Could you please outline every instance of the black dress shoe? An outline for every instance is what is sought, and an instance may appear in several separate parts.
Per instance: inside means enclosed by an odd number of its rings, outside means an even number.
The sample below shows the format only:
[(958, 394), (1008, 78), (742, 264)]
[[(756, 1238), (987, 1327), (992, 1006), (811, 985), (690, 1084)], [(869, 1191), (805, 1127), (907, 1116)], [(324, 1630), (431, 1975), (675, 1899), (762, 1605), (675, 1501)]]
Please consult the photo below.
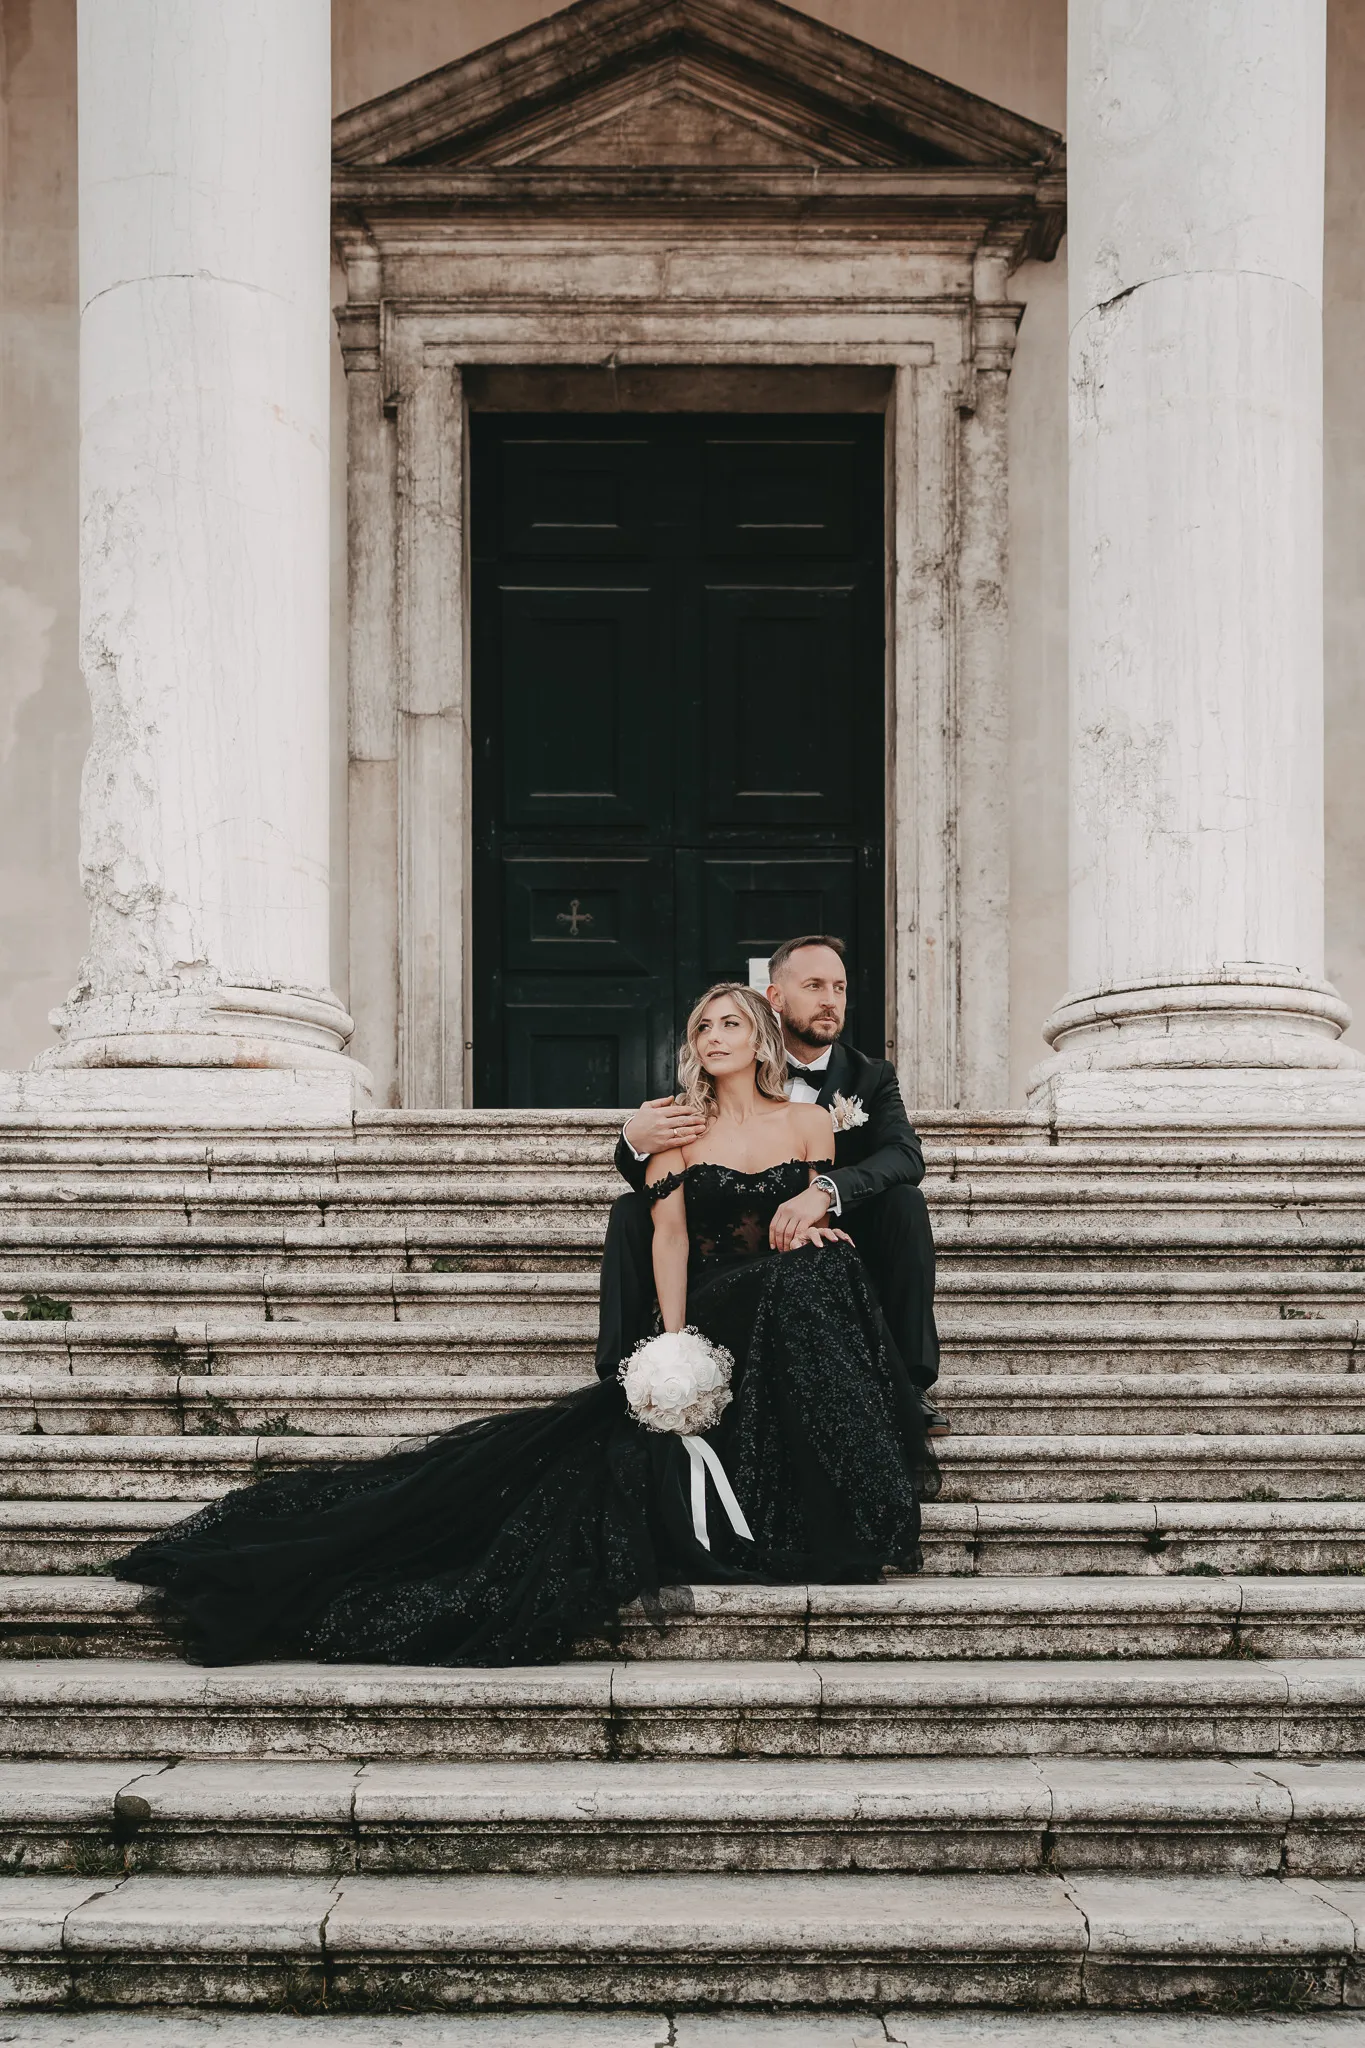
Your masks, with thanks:
[(928, 1392), (922, 1389), (918, 1393), (918, 1399), (926, 1436), (931, 1439), (946, 1437), (951, 1432), (951, 1425), (946, 1416), (936, 1408)]

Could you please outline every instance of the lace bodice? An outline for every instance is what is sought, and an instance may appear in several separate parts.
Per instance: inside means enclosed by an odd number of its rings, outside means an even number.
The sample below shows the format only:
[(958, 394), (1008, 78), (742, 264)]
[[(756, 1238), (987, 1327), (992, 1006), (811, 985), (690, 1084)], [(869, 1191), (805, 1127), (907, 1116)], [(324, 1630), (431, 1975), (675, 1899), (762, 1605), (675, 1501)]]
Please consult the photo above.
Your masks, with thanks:
[(694, 1258), (749, 1258), (769, 1251), (768, 1229), (776, 1209), (809, 1186), (812, 1170), (827, 1170), (834, 1162), (792, 1159), (751, 1174), (712, 1162), (698, 1162), (647, 1187), (651, 1201), (658, 1201), (683, 1185), (690, 1247)]

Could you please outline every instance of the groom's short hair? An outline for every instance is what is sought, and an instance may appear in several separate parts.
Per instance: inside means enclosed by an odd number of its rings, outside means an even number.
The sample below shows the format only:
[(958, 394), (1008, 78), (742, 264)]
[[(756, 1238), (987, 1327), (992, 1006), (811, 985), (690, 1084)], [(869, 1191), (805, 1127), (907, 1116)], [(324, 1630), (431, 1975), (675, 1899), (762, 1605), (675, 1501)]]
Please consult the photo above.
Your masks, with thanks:
[(781, 943), (769, 957), (768, 970), (770, 980), (774, 980), (795, 952), (808, 947), (822, 947), (830, 949), (846, 964), (847, 956), (845, 944), (839, 937), (829, 934), (808, 934), (789, 939)]

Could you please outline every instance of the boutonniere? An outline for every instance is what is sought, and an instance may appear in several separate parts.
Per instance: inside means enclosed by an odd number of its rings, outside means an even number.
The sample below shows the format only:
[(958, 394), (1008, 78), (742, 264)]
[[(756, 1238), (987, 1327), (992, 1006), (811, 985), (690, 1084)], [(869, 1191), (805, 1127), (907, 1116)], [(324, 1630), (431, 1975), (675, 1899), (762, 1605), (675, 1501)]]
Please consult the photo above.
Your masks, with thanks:
[(848, 1097), (836, 1092), (832, 1098), (830, 1108), (834, 1129), (837, 1134), (868, 1123), (868, 1116), (862, 1105), (861, 1098), (856, 1096)]

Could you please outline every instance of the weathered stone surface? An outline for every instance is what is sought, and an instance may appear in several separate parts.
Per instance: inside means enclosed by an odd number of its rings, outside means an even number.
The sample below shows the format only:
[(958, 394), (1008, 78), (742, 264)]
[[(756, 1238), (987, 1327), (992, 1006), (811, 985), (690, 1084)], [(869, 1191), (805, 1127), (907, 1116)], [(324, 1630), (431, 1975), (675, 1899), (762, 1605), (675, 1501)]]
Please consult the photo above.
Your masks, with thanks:
[[(1365, 2038), (1365, 2015), (1315, 2011), (1311, 2016), (1183, 2014), (1096, 2011), (1091, 2013), (931, 2014), (890, 2013), (883, 2017), (887, 2038), (908, 2048), (1034, 2048), (1357, 2048)], [(684, 2031), (679, 2035), (680, 2048), (693, 2048)], [(695, 2048), (713, 2048), (703, 2034)]]
[(10, 1920), (10, 1950), (34, 1976), (71, 1981), (77, 2000), (121, 2004), (200, 1993), (229, 2006), (285, 1995), (424, 2001), (438, 2005), (621, 2004), (732, 2002), (866, 2006), (891, 1990), (915, 2003), (1008, 2001), (1170, 2003), (1201, 1987), (1213, 1998), (1280, 1997), (1297, 1983), (1301, 2002), (1336, 2005), (1356, 1948), (1358, 1889), (1290, 1881), (1168, 1878), (893, 1877), (359, 1878), (329, 1884), (273, 1879), (130, 1878), (92, 1897), (90, 1886), (36, 1878), (24, 1889), (47, 1896)]
[(1272, 2002), (1330, 2006), (1341, 2004), (1343, 1981), (1355, 1948), (1355, 1924), (1344, 1903), (1333, 1903), (1330, 1890), (1295, 1879), (1269, 1885), (1253, 1880), (1172, 1876), (1159, 1878), (1094, 1876), (1065, 1879), (1067, 1895), (1085, 1913), (1088, 1930), (1086, 1996), (1096, 2003), (1132, 2004), (1186, 2002), (1200, 1998), (1223, 2004), (1245, 2002), (1248, 1984), (1266, 1968), (1280, 1972)]
[[(1287, 1857), (1296, 1875), (1365, 1876), (1365, 1764), (1302, 1765), (938, 1757), (856, 1762), (744, 1760), (659, 1763), (376, 1764), (242, 1761), (174, 1765), (15, 1763), (8, 1766), (0, 1812), (0, 1851), (11, 1870), (69, 1870), (74, 1856), (112, 1871), (239, 1875), (457, 1872), (575, 1874), (639, 1871), (1085, 1871), (1275, 1874)], [(1291, 1789), (1296, 1775), (1310, 1784), (1297, 1813)], [(1323, 1782), (1315, 1804), (1313, 1770)]]
[(190, 2002), (238, 2004), (315, 2003), (323, 1990), (323, 1924), (337, 1897), (334, 1885), (283, 1878), (234, 1879), (131, 1877), (68, 1915), (61, 1939), (81, 2003), (130, 2005)]
[(83, 781), (82, 862), (92, 940), (45, 1066), (133, 1071), (139, 1079), (109, 1093), (128, 1110), (146, 1101), (148, 1071), (167, 1070), (163, 1114), (197, 1095), (175, 1077), (188, 1068), (331, 1069), (341, 1082), (365, 1089), (369, 1078), (341, 1055), (352, 1024), (328, 986), (328, 485), (327, 23), (313, 11), (254, 6), (241, 38), (223, 36), (192, 6), (166, 10), (132, 1), (115, 23), (100, 11), (80, 17), (81, 74), (102, 84), (82, 98), (80, 157), (82, 664), (93, 707), (90, 771)]
[(1237, 1879), (1089, 1875), (1065, 1881), (1067, 1894), (1086, 1915), (1089, 1956), (1093, 1959), (1156, 1953), (1219, 1957), (1340, 1954), (1344, 1940), (1353, 1946), (1355, 1925), (1345, 1904), (1332, 1904), (1332, 1891), (1294, 1880), (1272, 1885)]
[(1359, 1752), (1365, 1660), (1141, 1660), (757, 1664), (710, 1672), (701, 1664), (568, 1665), (531, 1671), (477, 1672), (279, 1664), (202, 1672), (174, 1662), (39, 1659), (0, 1665), (0, 1737), (10, 1754), (352, 1757), (377, 1759), (559, 1757), (723, 1755), (878, 1755), (1333, 1756)]
[(25, 1879), (0, 1878), (0, 1955), (49, 1953), (58, 1954), (62, 1948), (63, 1929), (70, 1915), (80, 1906), (106, 1895), (112, 1887), (108, 1880), (48, 1876)]
[(873, 1985), (900, 1982), (917, 1995), (958, 1981), (971, 1999), (1033, 1980), (1056, 1994), (1077, 1980), (1085, 1926), (1054, 1883), (1038, 1879), (728, 1878), (600, 1880), (351, 1880), (328, 1922), (327, 1939), (339, 1986), (359, 1989), (402, 1972), (402, 1982), (446, 2003), (513, 2001), (533, 1983), (544, 2002), (643, 1998), (651, 1984), (683, 2001), (733, 1997), (742, 1981), (748, 2001), (783, 2004), (867, 1996)]
[[(1251, 1118), (1295, 1067), (1315, 1075), (1350, 1114), (1361, 1057), (1338, 1042), (1350, 1014), (1323, 976), (1321, 582), (1321, 254), (1325, 7), (1238, 12), (1230, 30), (1194, 33), (1178, 0), (1149, 7), (1134, 30), (1091, 0), (1068, 21), (1073, 205), (1069, 287), (1072, 556), (1092, 567), (1076, 591), (1071, 621), (1071, 865), (1069, 989), (1044, 1031), (1058, 1055), (1037, 1073), (1038, 1096), (1099, 1117), (1166, 1097), (1172, 1115), (1205, 1113), (1209, 1071), (1220, 1069), (1227, 1112)], [(1116, 122), (1113, 109), (1143, 103), (1156, 75), (1173, 81), (1158, 112)], [(1286, 144), (1272, 174), (1263, 142), (1278, 127)], [(1248, 494), (1239, 479), (1254, 471), (1262, 486)]]
[(325, 2048), (668, 2048), (671, 2028), (667, 2019), (647, 2014), (570, 2013), (413, 2015), (384, 2018), (331, 2014), (324, 2019), (224, 2012), (166, 2013), (144, 2010), (134, 2015), (112, 2012), (56, 2015), (0, 2014), (0, 2042), (7, 2048), (311, 2048), (325, 2037)]
[[(241, 1478), (279, 1462), (366, 1456), (391, 1438), (393, 1413), (433, 1426), (491, 1389), (502, 1404), (529, 1397), (568, 1360), (585, 1371), (594, 1281), (585, 1270), (409, 1271), (441, 1241), (480, 1259), (551, 1201), (560, 1174), (581, 1176), (584, 1215), (612, 1183), (572, 1158), (603, 1142), (588, 1126), (472, 1116), (424, 1127), (380, 1120), (274, 1158), (268, 1142), (86, 1135), (75, 1206), (59, 1192), (75, 1171), (58, 1138), (0, 1142), (0, 1184), (27, 1157), (16, 1217), (53, 1256), (41, 1288), (74, 1305), (75, 1321), (0, 1323), (0, 1407), (66, 1433), (0, 1442), (0, 1608), (12, 1640), (85, 1652), (0, 1666), (0, 1742), (15, 1759), (0, 1788), (0, 1863), (82, 1884), (300, 1883), (353, 1899), (356, 1883), (590, 1885), (899, 1882), (1258, 1880), (1289, 1872), (1324, 1915), (1353, 1922), (1350, 1884), (1365, 1878), (1363, 1583), (1365, 1504), (1263, 1494), (1355, 1490), (1356, 1300), (1361, 1274), (1276, 1263), (1306, 1202), (1336, 1214), (1309, 1256), (1333, 1258), (1363, 1210), (1365, 1143), (1297, 1139), (1224, 1147), (1215, 1176), (1202, 1149), (1182, 1189), (1163, 1152), (1135, 1173), (1136, 1141), (1087, 1148), (963, 1140), (934, 1200), (955, 1214), (944, 1234), (945, 1393), (958, 1430), (944, 1451), (949, 1497), (926, 1510), (927, 1576), (862, 1588), (703, 1588), (669, 1597), (665, 1631), (627, 1615), (618, 1653), (539, 1671), (469, 1673), (275, 1665), (205, 1672), (162, 1657), (140, 1593), (87, 1570)], [(1151, 1909), (1124, 1956), (1041, 1963), (1005, 1943), (944, 1964), (929, 1928), (897, 1985), (847, 1953), (794, 1961), (791, 1945), (647, 1984), (637, 1955), (597, 1952), (613, 1997), (678, 2001), (677, 2040), (705, 2025), (720, 2048), (730, 2015), (689, 2012), (685, 1994), (852, 2000), (845, 2011), (786, 2015), (794, 2043), (856, 2041), (865, 2017), (881, 2033), (887, 2000), (1148, 2001), (1355, 1996), (1358, 1966), (1343, 1950), (1288, 1954), (1191, 1955)], [(147, 1950), (134, 1927), (91, 1962), (17, 1957), (12, 1996), (102, 2001), (372, 1998), (582, 1998), (587, 1966), (540, 1951), (355, 1951), (342, 1986), (317, 1954), (254, 1952), (248, 1914), (231, 1954), (199, 1949), (190, 1912), (182, 1952)], [(60, 1279), (56, 1257), (80, 1217), (134, 1253)], [(511, 1201), (476, 1242), (461, 1220), (518, 1150)], [(122, 1629), (137, 1629), (135, 1659), (91, 1655)], [(343, 1249), (405, 1262), (341, 1272)], [(1210, 1892), (1180, 1910), (1208, 1940)], [(332, 1233), (342, 1183), (351, 1221)]]

